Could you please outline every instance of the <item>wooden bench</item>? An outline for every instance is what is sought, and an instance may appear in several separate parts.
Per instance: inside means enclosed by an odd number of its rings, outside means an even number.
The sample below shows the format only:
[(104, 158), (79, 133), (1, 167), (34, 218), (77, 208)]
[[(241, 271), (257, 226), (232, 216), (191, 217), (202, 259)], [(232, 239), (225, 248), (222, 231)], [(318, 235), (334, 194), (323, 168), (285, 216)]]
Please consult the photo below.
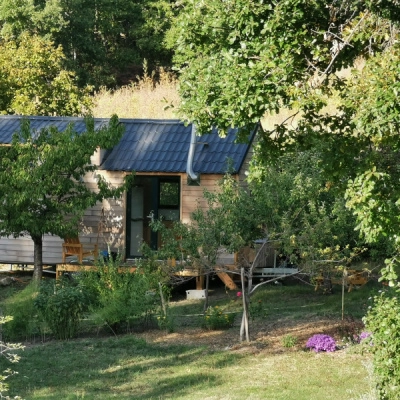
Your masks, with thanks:
[(78, 260), (79, 264), (82, 264), (85, 257), (92, 256), (96, 260), (98, 256), (98, 247), (97, 243), (93, 244), (84, 245), (80, 242), (79, 237), (70, 237), (64, 239), (64, 243), (62, 245), (62, 263), (65, 264), (67, 257), (76, 256)]
[(340, 285), (344, 284), (345, 287), (348, 287), (348, 292), (351, 292), (353, 288), (365, 285), (368, 281), (368, 276), (367, 272), (358, 270), (354, 270), (350, 269), (352, 270), (347, 270), (347, 276), (339, 277), (337, 274), (333, 276), (326, 278), (323, 277), (322, 272), (314, 278), (315, 284), (315, 291), (322, 287), (327, 279), (330, 280), (330, 283)]

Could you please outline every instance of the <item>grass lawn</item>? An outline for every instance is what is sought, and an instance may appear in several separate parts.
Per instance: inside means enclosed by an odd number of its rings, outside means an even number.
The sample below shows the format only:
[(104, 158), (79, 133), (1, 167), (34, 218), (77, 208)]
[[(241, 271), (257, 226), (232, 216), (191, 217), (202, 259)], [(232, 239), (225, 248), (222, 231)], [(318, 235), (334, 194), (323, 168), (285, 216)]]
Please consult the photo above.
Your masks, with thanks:
[(348, 351), (341, 351), (337, 353), (318, 353), (291, 351), (273, 354), (233, 351), (211, 351), (205, 346), (160, 345), (147, 343), (130, 335), (117, 338), (81, 340), (59, 343), (51, 343), (26, 349), (18, 366), (19, 375), (10, 379), (12, 395), (17, 394), (27, 399), (151, 399), (302, 399), (352, 399), (363, 393), (370, 383), (363, 363), (366, 358)]
[[(316, 353), (305, 350), (305, 342), (310, 335), (318, 333), (332, 334), (339, 343), (342, 336), (360, 329), (360, 320), (368, 306), (368, 299), (373, 291), (378, 289), (377, 284), (369, 284), (358, 290), (345, 294), (345, 322), (341, 321), (342, 301), (340, 287), (334, 295), (323, 295), (307, 285), (292, 284), (280, 286), (268, 285), (258, 292), (252, 301), (256, 308), (255, 318), (251, 325), (251, 343), (239, 343), (239, 316), (236, 317), (234, 326), (228, 330), (208, 331), (200, 326), (203, 303), (199, 300), (186, 300), (181, 297), (171, 303), (171, 311), (175, 316), (175, 332), (169, 333), (157, 330), (106, 337), (92, 335), (64, 342), (50, 340), (44, 343), (27, 343), (20, 362), (13, 366), (19, 374), (8, 378), (10, 397), (18, 395), (25, 399), (230, 399), (291, 399), (295, 400), (330, 399), (371, 399), (371, 382), (369, 357), (360, 353), (358, 345), (345, 347), (333, 353)], [(228, 312), (240, 310), (240, 302), (235, 293), (215, 289), (211, 292), (210, 303)], [(284, 337), (289, 335), (297, 340), (292, 347), (284, 347)], [(1, 359), (1, 371), (10, 366)]]

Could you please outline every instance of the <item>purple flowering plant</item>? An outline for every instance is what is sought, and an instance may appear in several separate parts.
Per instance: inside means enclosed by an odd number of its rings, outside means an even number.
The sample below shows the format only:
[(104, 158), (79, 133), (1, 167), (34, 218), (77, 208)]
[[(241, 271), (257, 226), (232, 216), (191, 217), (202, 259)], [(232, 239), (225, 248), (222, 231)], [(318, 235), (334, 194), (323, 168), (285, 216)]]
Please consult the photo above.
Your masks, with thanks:
[(359, 337), (360, 342), (365, 339), (371, 336), (372, 334), (370, 332), (365, 331), (361, 332), (361, 333)]
[(316, 352), (322, 351), (331, 352), (335, 351), (336, 349), (336, 342), (331, 336), (323, 334), (316, 334), (309, 338), (306, 344), (306, 347), (312, 349)]
[(374, 345), (373, 341), (373, 337), (372, 333), (367, 331), (363, 331), (359, 336), (359, 343), (364, 344), (368, 344), (366, 345), (372, 346)]

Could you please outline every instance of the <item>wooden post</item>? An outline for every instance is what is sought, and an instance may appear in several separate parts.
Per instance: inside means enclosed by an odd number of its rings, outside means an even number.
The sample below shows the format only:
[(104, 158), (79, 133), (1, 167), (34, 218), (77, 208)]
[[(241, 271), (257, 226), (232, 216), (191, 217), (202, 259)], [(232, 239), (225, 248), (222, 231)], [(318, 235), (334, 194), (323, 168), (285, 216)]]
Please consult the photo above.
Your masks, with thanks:
[(204, 286), (204, 275), (202, 274), (200, 269), (198, 271), (199, 273), (200, 274), (196, 276), (196, 290), (203, 290)]
[(167, 311), (164, 297), (163, 293), (162, 286), (161, 282), (159, 282), (159, 287), (161, 302), (164, 315), (162, 316), (166, 317), (167, 315)]
[(207, 273), (206, 278), (205, 296), (205, 301), (203, 310), (205, 313), (208, 307), (208, 303), (209, 297), (208, 298), (209, 281), (209, 273)]

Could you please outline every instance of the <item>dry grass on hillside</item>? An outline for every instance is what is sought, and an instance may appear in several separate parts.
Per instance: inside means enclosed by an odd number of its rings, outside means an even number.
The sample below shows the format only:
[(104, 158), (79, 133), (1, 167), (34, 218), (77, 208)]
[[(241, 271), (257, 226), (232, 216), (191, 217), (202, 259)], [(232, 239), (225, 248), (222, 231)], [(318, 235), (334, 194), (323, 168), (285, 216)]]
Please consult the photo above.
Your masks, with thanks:
[(155, 79), (155, 73), (149, 74), (146, 70), (143, 76), (136, 82), (116, 90), (112, 90), (102, 89), (95, 94), (93, 113), (94, 117), (102, 117), (107, 118), (116, 113), (119, 118), (165, 119), (173, 119), (177, 118), (175, 113), (176, 107), (179, 103), (178, 84), (176, 77), (163, 69), (160, 69), (158, 79)]
[[(95, 94), (94, 99), (93, 116), (107, 118), (116, 113), (119, 118), (165, 119), (174, 119), (178, 118), (176, 111), (180, 101), (178, 90), (178, 80), (174, 74), (161, 68), (157, 71), (149, 72), (144, 64), (144, 73), (142, 77), (137, 77), (137, 81), (130, 84), (114, 90), (102, 89)], [(269, 130), (273, 130), (275, 126), (284, 122), (295, 129), (299, 118), (299, 114), (292, 118), (296, 114), (296, 110), (283, 109), (277, 114), (267, 114), (262, 118), (261, 122), (264, 128)], [(322, 112), (335, 112), (336, 100), (334, 97)], [(350, 76), (350, 69), (346, 69), (339, 75), (344, 76)], [(360, 61), (356, 63), (355, 68), (360, 69), (363, 67), (364, 63)]]

